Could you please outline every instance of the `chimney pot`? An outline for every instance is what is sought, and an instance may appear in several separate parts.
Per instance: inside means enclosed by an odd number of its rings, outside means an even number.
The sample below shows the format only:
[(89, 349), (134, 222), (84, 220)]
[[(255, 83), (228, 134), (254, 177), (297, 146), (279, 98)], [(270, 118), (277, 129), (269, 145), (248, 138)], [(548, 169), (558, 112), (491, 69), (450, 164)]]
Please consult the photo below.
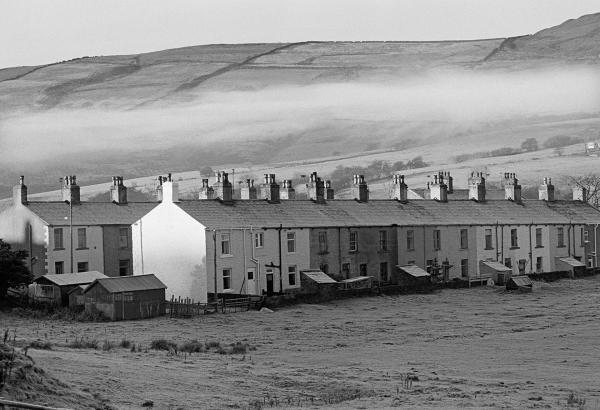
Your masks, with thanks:
[(111, 179), (113, 179), (113, 185), (110, 190), (111, 197), (111, 201), (118, 204), (127, 204), (127, 188), (123, 185), (122, 181), (122, 177), (115, 176)]
[(539, 200), (544, 200), (549, 202), (553, 202), (555, 200), (554, 193), (554, 187), (551, 183), (551, 182), (550, 178), (544, 178), (544, 182), (539, 188)]
[(28, 203), (28, 191), (27, 187), (24, 183), (24, 176), (20, 176), (19, 184), (13, 187), (13, 204), (22, 204), (24, 205)]

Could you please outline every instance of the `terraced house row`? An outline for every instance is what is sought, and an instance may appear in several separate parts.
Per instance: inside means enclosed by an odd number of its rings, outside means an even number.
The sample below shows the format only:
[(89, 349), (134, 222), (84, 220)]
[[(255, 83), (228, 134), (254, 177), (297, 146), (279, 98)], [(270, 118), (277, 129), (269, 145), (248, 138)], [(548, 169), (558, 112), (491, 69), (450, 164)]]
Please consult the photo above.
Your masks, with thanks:
[(32, 253), (31, 266), (36, 275), (84, 270), (99, 270), (110, 276), (153, 273), (168, 286), (167, 294), (206, 301), (208, 293), (265, 294), (296, 291), (301, 287), (301, 271), (317, 269), (336, 278), (371, 276), (382, 282), (393, 282), (397, 270), (410, 265), (440, 276), (443, 280), (470, 279), (488, 275), (501, 282), (508, 275), (570, 270), (598, 266), (595, 240), (600, 219), (600, 212), (587, 203), (584, 190), (574, 189), (572, 200), (555, 200), (553, 183), (546, 178), (539, 188), (539, 200), (521, 199), (521, 188), (514, 174), (504, 174), (504, 199), (487, 199), (484, 175), (474, 173), (470, 176), (466, 199), (448, 199), (448, 173), (439, 173), (428, 185), (427, 199), (413, 199), (402, 175), (393, 175), (391, 200), (371, 200), (365, 178), (357, 174), (352, 180), (352, 200), (335, 199), (331, 184), (312, 174), (307, 185), (308, 199), (297, 199), (292, 181), (275, 182), (275, 175), (266, 175), (262, 185), (247, 180), (241, 190), (241, 199), (233, 199), (233, 187), (226, 173), (219, 173), (212, 185), (204, 179), (197, 200), (180, 200), (177, 183), (170, 176), (158, 178), (156, 202), (128, 203), (123, 179), (113, 178), (112, 203), (87, 203), (79, 201), (75, 177), (65, 177), (62, 202), (28, 202), (24, 181), (15, 187), (13, 204), (0, 214), (0, 237)]

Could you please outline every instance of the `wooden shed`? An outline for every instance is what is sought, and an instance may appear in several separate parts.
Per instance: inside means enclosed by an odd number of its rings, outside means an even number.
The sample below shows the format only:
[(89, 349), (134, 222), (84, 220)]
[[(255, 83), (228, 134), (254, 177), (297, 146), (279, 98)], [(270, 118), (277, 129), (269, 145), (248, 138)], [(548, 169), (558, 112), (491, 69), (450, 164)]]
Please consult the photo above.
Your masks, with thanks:
[(301, 270), (301, 288), (303, 293), (312, 294), (320, 294), (325, 295), (338, 289), (339, 283), (328, 275), (319, 270)]
[(569, 272), (569, 277), (573, 278), (579, 274), (584, 273), (586, 269), (586, 265), (579, 260), (573, 257), (556, 257), (556, 266), (557, 270), (561, 271), (565, 271)]
[(88, 285), (97, 279), (106, 278), (108, 277), (102, 273), (97, 271), (88, 271), (84, 272), (60, 274), (50, 274), (41, 276), (35, 279), (33, 284), (29, 288), (29, 297), (36, 302), (60, 305), (65, 306), (69, 306), (69, 292), (81, 285)]
[(85, 310), (91, 313), (100, 312), (112, 320), (127, 320), (147, 318), (163, 315), (165, 311), (165, 292), (166, 286), (154, 274), (106, 278), (96, 280), (83, 290)]
[(363, 289), (371, 289), (373, 286), (373, 276), (359, 276), (357, 277), (351, 278), (340, 281), (340, 285), (342, 290)]
[(499, 262), (493, 261), (485, 261), (481, 260), (483, 261), (479, 261), (480, 274), (482, 278), (491, 278), (495, 284), (499, 285), (503, 285), (507, 284), (509, 280), (512, 275), (512, 269)]
[(83, 293), (85, 289), (86, 289), (88, 285), (79, 285), (68, 292), (69, 306), (71, 308), (80, 308), (84, 307), (85, 303), (85, 297)]
[(412, 289), (428, 289), (432, 287), (431, 275), (426, 271), (415, 265), (397, 265), (397, 271), (393, 272), (391, 278), (393, 284)]

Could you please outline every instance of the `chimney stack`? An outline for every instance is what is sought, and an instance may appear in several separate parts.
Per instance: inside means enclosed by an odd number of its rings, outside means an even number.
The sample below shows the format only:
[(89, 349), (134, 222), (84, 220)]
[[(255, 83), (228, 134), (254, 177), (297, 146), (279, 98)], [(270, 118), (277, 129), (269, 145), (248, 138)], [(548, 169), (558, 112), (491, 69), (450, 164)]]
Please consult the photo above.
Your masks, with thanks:
[(521, 202), (521, 186), (522, 185), (518, 184), (518, 180), (515, 173), (505, 173), (504, 176), (505, 200), (510, 200), (514, 202)]
[(317, 172), (311, 173), (309, 182), (307, 185), (307, 190), (308, 198), (319, 203), (325, 202), (325, 184), (317, 174)]
[(264, 174), (264, 182), (261, 186), (261, 199), (265, 199), (272, 203), (279, 203), (280, 199), (280, 195), (279, 186), (275, 181), (275, 174)]
[(202, 186), (200, 189), (198, 198), (201, 200), (211, 200), (215, 199), (215, 193), (213, 188), (209, 184), (209, 180), (208, 178), (204, 178), (203, 180), (202, 178)]
[(21, 204), (26, 205), (28, 202), (27, 186), (24, 183), (24, 176), (20, 176), (19, 183), (19, 184), (14, 186), (13, 189), (13, 204)]
[(352, 190), (353, 198), (361, 202), (368, 202), (369, 198), (369, 192), (367, 183), (365, 182), (364, 175), (354, 175), (353, 180), (353, 185)]
[(123, 182), (123, 178), (120, 176), (112, 176), (112, 185), (110, 189), (111, 201), (117, 204), (127, 204), (127, 189)]
[(404, 175), (396, 174), (393, 177), (393, 189), (392, 198), (402, 202), (408, 202), (408, 188), (404, 181)]
[(485, 179), (482, 172), (472, 172), (470, 177), (468, 181), (469, 185), (469, 199), (474, 200), (478, 202), (482, 202), (485, 201), (486, 190), (485, 187)]
[(539, 190), (539, 200), (544, 200), (549, 202), (553, 202), (555, 200), (554, 195), (554, 187), (551, 182), (551, 178), (545, 177), (542, 185), (540, 185)]
[(430, 199), (436, 200), (440, 202), (447, 202), (448, 198), (447, 194), (448, 188), (446, 184), (444, 183), (444, 179), (442, 175), (433, 175), (434, 179), (432, 183), (428, 183), (430, 192)]
[(293, 186), (292, 180), (283, 180), (282, 183), (282, 188), (280, 191), (280, 199), (290, 200), (294, 200), (296, 198), (295, 194), (295, 190)]
[(179, 202), (179, 197), (178, 184), (173, 181), (171, 172), (166, 176), (159, 176), (158, 181), (158, 185), (156, 190), (157, 196), (157, 200), (166, 203)]
[(231, 203), (233, 200), (233, 188), (231, 183), (228, 178), (228, 172), (217, 172), (216, 175), (217, 180), (213, 185), (214, 193), (215, 197), (225, 203)]
[(326, 180), (325, 183), (326, 196), (326, 200), (334, 200), (335, 194), (334, 195), (334, 190), (332, 187), (332, 185), (330, 180)]
[(577, 201), (586, 202), (588, 201), (587, 194), (587, 189), (583, 187), (577, 186), (576, 185), (573, 189), (573, 201)]
[(62, 185), (61, 189), (62, 195), (62, 200), (70, 203), (74, 205), (77, 205), (81, 203), (80, 198), (80, 188), (76, 182), (76, 176), (65, 176), (63, 180), (61, 177)]
[(255, 188), (254, 184), (254, 180), (252, 179), (246, 179), (244, 185), (241, 189), (240, 195), (242, 200), (254, 200), (258, 198), (256, 186)]

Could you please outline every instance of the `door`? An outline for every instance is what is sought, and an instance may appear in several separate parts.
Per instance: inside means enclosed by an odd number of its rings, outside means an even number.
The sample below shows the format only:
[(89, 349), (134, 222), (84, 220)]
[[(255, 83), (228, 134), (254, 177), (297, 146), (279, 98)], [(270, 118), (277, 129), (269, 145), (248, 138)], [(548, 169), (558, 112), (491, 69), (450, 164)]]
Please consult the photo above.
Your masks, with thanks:
[(274, 277), (273, 273), (267, 273), (266, 276), (266, 281), (267, 295), (272, 295), (274, 291)]
[(251, 295), (255, 295), (257, 294), (256, 281), (256, 272), (255, 268), (248, 268), (246, 274), (246, 293)]

